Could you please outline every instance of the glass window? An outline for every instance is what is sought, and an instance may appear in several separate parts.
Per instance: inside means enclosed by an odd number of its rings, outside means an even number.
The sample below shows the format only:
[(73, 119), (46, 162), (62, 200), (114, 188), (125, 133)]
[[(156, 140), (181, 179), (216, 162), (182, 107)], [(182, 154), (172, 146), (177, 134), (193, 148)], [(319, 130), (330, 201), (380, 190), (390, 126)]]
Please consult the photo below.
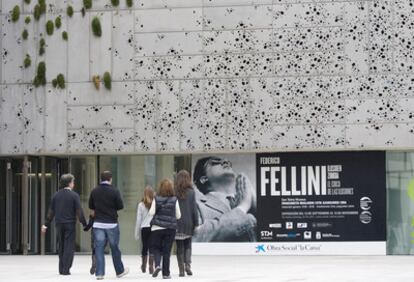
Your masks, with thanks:
[(177, 171), (181, 169), (191, 169), (191, 156), (183, 156), (160, 155), (158, 156), (101, 156), (99, 160), (99, 165), (100, 171), (109, 170), (113, 173), (113, 185), (120, 190), (124, 203), (124, 209), (119, 212), (119, 222), (121, 230), (120, 246), (121, 250), (124, 254), (137, 254), (140, 247), (140, 242), (135, 241), (134, 236), (136, 217), (136, 209), (138, 204), (141, 200), (145, 186), (150, 184), (155, 190), (157, 184), (161, 179), (166, 178), (173, 179)]
[(414, 152), (388, 152), (386, 165), (387, 173), (387, 246), (387, 254), (393, 254), (403, 255), (410, 254), (414, 254)]
[[(69, 170), (75, 177), (75, 186), (74, 190), (80, 195), (81, 205), (84, 211), (87, 221), (89, 217), (88, 201), (90, 193), (97, 184), (97, 156), (89, 156), (87, 157), (70, 157), (70, 166)], [(91, 232), (84, 232), (78, 223), (77, 225), (76, 244), (76, 251), (81, 252), (91, 252)]]

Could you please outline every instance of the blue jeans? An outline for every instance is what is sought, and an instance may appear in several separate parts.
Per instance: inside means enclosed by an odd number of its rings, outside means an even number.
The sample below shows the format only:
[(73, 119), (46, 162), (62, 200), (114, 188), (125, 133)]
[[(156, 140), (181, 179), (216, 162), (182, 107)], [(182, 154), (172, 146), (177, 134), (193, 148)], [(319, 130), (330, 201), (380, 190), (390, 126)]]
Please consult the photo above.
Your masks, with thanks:
[(124, 267), (121, 258), (121, 252), (119, 248), (119, 244), (120, 234), (119, 226), (111, 229), (107, 229), (93, 228), (95, 243), (96, 268), (96, 276), (105, 276), (105, 260), (104, 251), (106, 242), (109, 242), (113, 262), (116, 273), (118, 275), (124, 272)]

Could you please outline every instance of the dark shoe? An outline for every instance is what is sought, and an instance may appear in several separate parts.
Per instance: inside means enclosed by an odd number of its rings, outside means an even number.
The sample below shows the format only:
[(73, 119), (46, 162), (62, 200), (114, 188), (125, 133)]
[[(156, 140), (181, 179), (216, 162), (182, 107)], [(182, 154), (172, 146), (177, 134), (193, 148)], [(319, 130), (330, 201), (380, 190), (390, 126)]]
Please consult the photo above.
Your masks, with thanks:
[(161, 267), (157, 266), (159, 267), (156, 267), (153, 274), (152, 273), (152, 277), (156, 278), (161, 270)]
[(169, 275), (167, 276), (163, 276), (163, 279), (171, 279), (171, 276)]
[(154, 259), (153, 255), (150, 255), (148, 261), (149, 274), (151, 274), (151, 276), (154, 272)]
[(191, 269), (191, 265), (187, 263), (186, 265), (185, 263), (185, 272), (188, 274), (186, 275), (192, 276), (193, 274)]
[(142, 273), (145, 273), (146, 272), (146, 268), (148, 257), (149, 256), (142, 256), (142, 260), (141, 269)]
[(179, 277), (184, 277), (185, 275), (184, 260), (184, 256), (181, 252), (177, 252), (177, 259), (179, 271)]
[(92, 255), (92, 264), (90, 270), (90, 274), (93, 275), (96, 273), (96, 259), (94, 255)]
[(67, 276), (67, 275), (71, 275), (71, 273), (69, 272), (64, 272), (60, 273), (60, 275)]

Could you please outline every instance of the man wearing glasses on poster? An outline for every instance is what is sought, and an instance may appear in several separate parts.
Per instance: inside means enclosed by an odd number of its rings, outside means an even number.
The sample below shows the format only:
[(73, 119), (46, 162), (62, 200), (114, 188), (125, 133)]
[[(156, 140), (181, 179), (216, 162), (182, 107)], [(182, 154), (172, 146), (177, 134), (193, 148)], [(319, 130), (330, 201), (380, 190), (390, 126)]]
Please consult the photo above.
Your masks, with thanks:
[(194, 168), (193, 178), (196, 189), (196, 197), (200, 219), (200, 225), (196, 230), (194, 237), (195, 242), (251, 242), (256, 241), (256, 219), (254, 215), (256, 208), (256, 193), (255, 189), (246, 175), (234, 173), (231, 162), (223, 158), (210, 156), (198, 160)]

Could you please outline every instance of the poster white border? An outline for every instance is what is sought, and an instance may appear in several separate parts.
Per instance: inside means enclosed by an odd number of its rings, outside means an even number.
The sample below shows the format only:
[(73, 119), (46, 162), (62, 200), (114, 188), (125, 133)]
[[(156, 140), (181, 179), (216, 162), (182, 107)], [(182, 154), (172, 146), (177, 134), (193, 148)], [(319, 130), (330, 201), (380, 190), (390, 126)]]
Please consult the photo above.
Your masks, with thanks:
[(310, 255), (386, 255), (386, 241), (376, 241), (374, 242), (266, 242), (244, 243), (216, 243), (212, 242), (206, 243), (193, 243), (193, 254), (196, 255), (272, 255), (276, 256), (291, 255), (295, 256)]

